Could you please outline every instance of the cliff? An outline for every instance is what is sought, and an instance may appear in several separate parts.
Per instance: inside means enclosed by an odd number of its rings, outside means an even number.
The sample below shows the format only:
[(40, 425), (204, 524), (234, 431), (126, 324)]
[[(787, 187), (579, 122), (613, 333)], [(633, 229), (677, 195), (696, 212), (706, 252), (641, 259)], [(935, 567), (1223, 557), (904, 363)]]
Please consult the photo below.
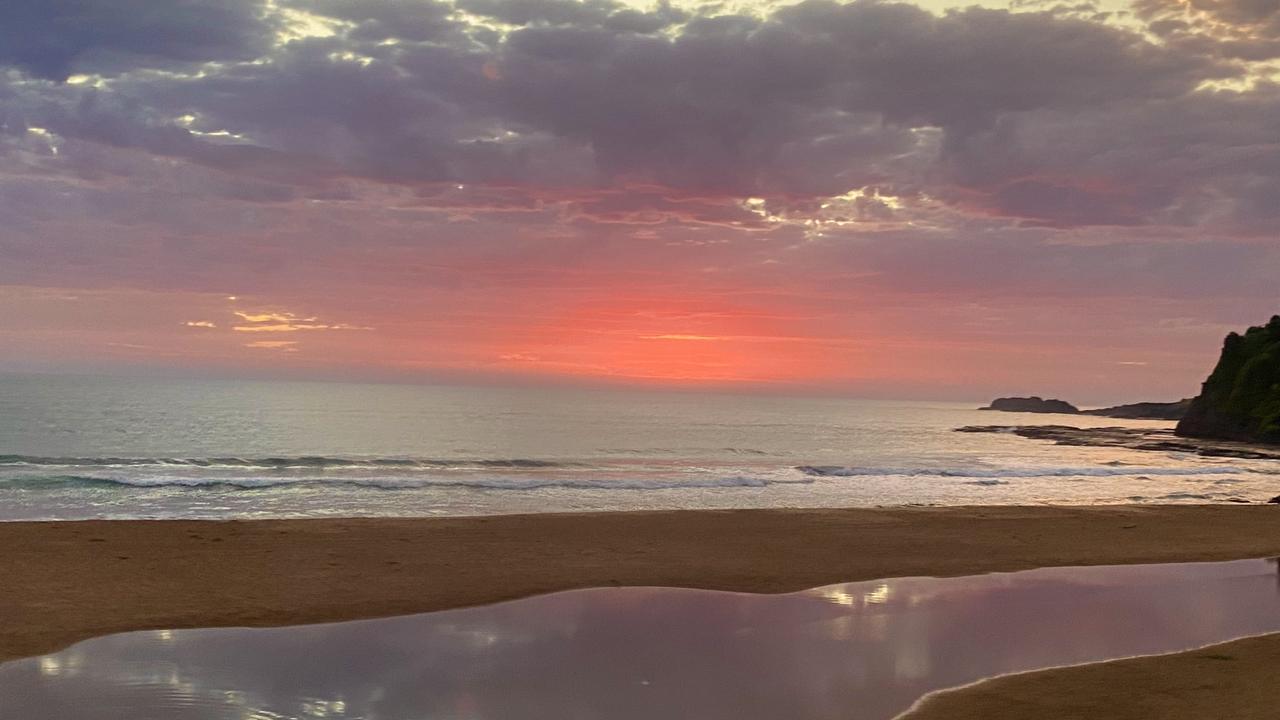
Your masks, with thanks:
[(1280, 443), (1280, 315), (1272, 317), (1268, 325), (1250, 328), (1242, 335), (1232, 332), (1226, 337), (1219, 361), (1176, 429), (1178, 436), (1236, 440), (1250, 442)]

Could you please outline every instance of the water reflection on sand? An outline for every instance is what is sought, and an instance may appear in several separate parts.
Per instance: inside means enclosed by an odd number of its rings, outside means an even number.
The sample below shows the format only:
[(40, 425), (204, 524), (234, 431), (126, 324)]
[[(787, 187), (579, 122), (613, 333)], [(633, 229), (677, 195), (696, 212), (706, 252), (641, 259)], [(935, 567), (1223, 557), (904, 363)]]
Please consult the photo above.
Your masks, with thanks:
[(373, 621), (259, 630), (231, 629), (140, 632), (94, 639), (57, 654), (0, 665), (0, 719), (14, 720), (104, 720), (130, 717), (175, 720), (272, 720), (287, 718), (586, 720), (891, 718), (927, 692), (998, 674), (1140, 654), (1169, 652), (1280, 629), (1280, 566), (1271, 561), (1054, 569), (951, 579), (914, 578), (845, 584), (778, 597), (657, 588), (598, 589), (563, 593), (484, 607)]

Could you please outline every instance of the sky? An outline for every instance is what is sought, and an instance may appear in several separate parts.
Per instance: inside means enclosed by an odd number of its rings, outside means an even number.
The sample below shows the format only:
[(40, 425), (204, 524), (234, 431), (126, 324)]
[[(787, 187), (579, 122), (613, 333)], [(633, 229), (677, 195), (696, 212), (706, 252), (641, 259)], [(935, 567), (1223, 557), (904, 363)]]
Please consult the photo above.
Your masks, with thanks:
[(593, 383), (944, 399), (1032, 393), (1094, 403), (1192, 396), (1211, 367), (1226, 332), (1264, 321), (1280, 309), (1280, 7), (1278, 0), (1150, 0), (1091, 2), (626, 2), (610, 0), (9, 0), (0, 5), (0, 371), (102, 372), (537, 384)]

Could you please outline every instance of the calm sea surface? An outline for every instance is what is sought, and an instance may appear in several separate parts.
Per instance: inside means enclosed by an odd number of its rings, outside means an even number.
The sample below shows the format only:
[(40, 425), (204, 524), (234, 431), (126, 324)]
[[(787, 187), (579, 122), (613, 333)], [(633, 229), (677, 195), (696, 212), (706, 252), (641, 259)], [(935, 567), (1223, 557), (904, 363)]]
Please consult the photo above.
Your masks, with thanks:
[(969, 424), (1060, 424), (1168, 427), (1170, 423), (979, 412), (968, 404), (622, 391), (280, 382), (155, 380), (0, 374), (0, 519), (177, 518), (455, 515), (550, 511), (694, 508), (989, 504), (1262, 501), (1280, 492), (1280, 463), (1106, 448), (1062, 447), (1009, 435), (957, 433), (952, 429)]

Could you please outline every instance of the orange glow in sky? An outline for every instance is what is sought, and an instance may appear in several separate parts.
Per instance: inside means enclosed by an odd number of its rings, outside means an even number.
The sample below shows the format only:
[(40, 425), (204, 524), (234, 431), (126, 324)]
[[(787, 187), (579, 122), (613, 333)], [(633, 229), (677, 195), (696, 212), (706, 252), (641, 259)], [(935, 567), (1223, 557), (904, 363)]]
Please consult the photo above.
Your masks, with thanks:
[(0, 372), (138, 373), (488, 384), (703, 386), (923, 399), (1040, 394), (1110, 404), (1194, 395), (1227, 333), (1271, 316), (1280, 301), (1280, 163), (1275, 162), (1280, 23), (1276, 0), (1100, 0), (1085, 4), (990, 0), (699, 0), (596, 2), (168, 2), (165, 13), (98, 13), (95, 3), (21, 3), (47, 10), (22, 15), (12, 31), (33, 41), (0, 56)]
[(759, 309), (699, 298), (646, 297), (640, 296), (586, 302), (561, 317), (532, 327), (524, 341), (496, 351), (502, 363), (523, 371), (573, 375), (600, 375), (624, 378), (691, 382), (755, 382), (788, 381), (853, 374), (856, 356), (848, 343), (797, 335), (785, 319)]

